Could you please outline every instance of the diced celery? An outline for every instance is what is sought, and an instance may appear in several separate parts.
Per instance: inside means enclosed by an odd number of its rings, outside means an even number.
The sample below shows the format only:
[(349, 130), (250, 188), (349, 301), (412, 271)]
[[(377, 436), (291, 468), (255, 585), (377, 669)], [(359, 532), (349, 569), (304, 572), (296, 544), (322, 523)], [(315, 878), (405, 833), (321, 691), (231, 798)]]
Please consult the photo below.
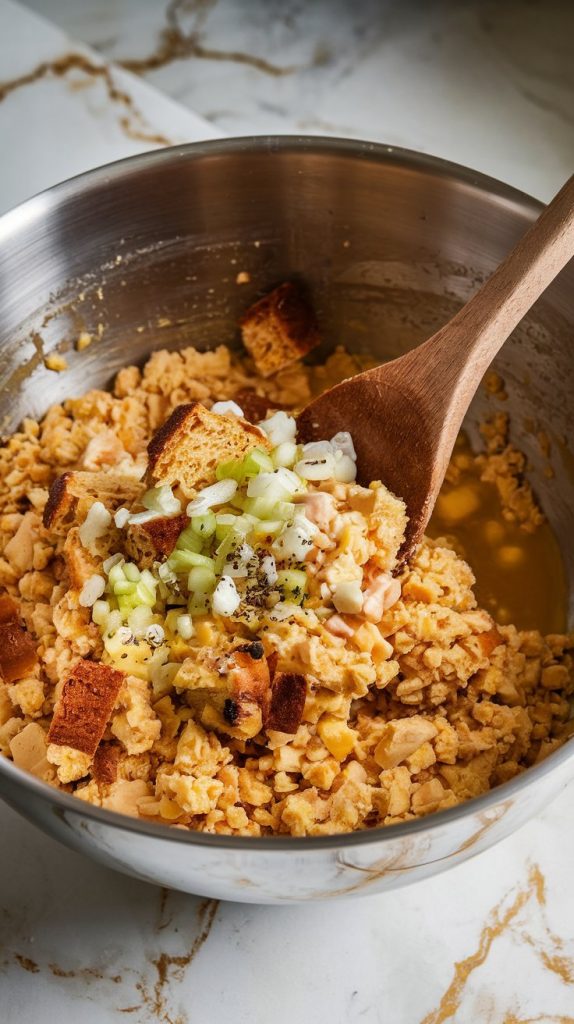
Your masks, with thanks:
[(280, 519), (274, 520), (258, 520), (251, 529), (249, 536), (255, 540), (260, 540), (269, 537), (276, 537), (285, 525), (284, 521)]
[(108, 576), (109, 583), (113, 587), (117, 582), (121, 581), (125, 581), (126, 578), (124, 573), (124, 569), (122, 564), (115, 564), (110, 570)]
[(215, 534), (216, 540), (220, 542), (224, 540), (227, 535), (235, 528), (240, 517), (230, 513), (228, 514), (218, 514), (216, 517), (216, 525)]
[(207, 614), (209, 607), (209, 599), (208, 595), (198, 593), (191, 598), (188, 603), (188, 614), (194, 617)]
[(198, 593), (210, 593), (215, 588), (216, 582), (216, 578), (214, 570), (205, 566), (200, 565), (193, 568), (190, 572), (188, 578), (188, 588), (190, 592)]
[(193, 516), (191, 520), (191, 530), (203, 540), (210, 538), (214, 533), (216, 529), (216, 517), (214, 513), (210, 511), (202, 515)]
[(142, 579), (135, 585), (135, 596), (136, 600), (134, 603), (147, 605), (151, 607), (155, 604), (156, 597), (155, 593), (155, 589), (147, 585), (147, 583)]
[(277, 581), (275, 585), (282, 593), (285, 600), (289, 600), (301, 604), (305, 596), (307, 584), (307, 576), (305, 572), (301, 570), (285, 570), (278, 573)]
[(265, 497), (247, 498), (245, 502), (245, 512), (259, 519), (268, 519), (273, 518), (273, 511), (277, 500), (275, 496), (269, 498)]
[(272, 472), (274, 468), (273, 463), (271, 458), (264, 449), (256, 447), (249, 452), (243, 459), (243, 479), (249, 476), (255, 476), (262, 472)]
[(126, 579), (132, 582), (137, 582), (141, 576), (140, 571), (135, 564), (130, 562), (131, 563), (126, 563), (123, 567), (123, 569)]
[(158, 581), (150, 571), (149, 569), (144, 569), (140, 575), (140, 580), (148, 587), (152, 589), (156, 587)]
[(193, 530), (191, 526), (188, 526), (179, 536), (176, 545), (176, 550), (193, 551), (198, 552), (201, 550), (202, 540), (200, 536)]
[(123, 596), (135, 593), (136, 584), (125, 579), (124, 580), (120, 580), (114, 584), (113, 591), (116, 596)]
[(199, 553), (188, 550), (180, 550), (176, 549), (172, 553), (167, 561), (167, 565), (177, 574), (187, 573), (192, 568), (198, 564), (197, 558), (204, 558)]
[(216, 478), (218, 481), (224, 479), (233, 479), (240, 483), (243, 477), (243, 464), (242, 460), (229, 460), (218, 465), (216, 469)]
[(229, 557), (244, 541), (244, 534), (234, 529), (228, 533), (222, 542), (216, 550), (215, 567), (215, 573), (220, 576)]

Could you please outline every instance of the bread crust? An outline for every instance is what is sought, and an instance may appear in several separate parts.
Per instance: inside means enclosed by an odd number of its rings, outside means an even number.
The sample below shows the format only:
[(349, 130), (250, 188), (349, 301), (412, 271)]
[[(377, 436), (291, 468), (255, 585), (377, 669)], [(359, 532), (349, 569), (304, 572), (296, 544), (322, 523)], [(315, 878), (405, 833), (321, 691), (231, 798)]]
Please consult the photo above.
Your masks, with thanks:
[(268, 377), (306, 355), (320, 343), (320, 337), (314, 312), (302, 289), (293, 282), (285, 282), (249, 308), (240, 321), (243, 344), (252, 357), (258, 372), (264, 377)]
[(22, 624), (18, 606), (6, 592), (0, 596), (0, 675), (5, 683), (11, 683), (33, 672), (38, 662), (35, 641)]
[(299, 674), (279, 672), (274, 676), (271, 694), (269, 711), (264, 728), (291, 734), (296, 733), (302, 719), (306, 696), (306, 681), (304, 676)]
[(117, 473), (69, 471), (56, 478), (50, 488), (48, 499), (43, 514), (43, 526), (55, 532), (66, 532), (71, 525), (82, 523), (91, 505), (97, 500), (102, 501), (108, 510), (117, 508), (124, 504), (130, 505), (141, 494), (142, 484), (133, 478)]
[(125, 676), (123, 672), (101, 663), (81, 659), (76, 664), (64, 683), (61, 695), (55, 707), (48, 735), (48, 742), (56, 745), (67, 746), (93, 757), (102, 738)]
[(149, 479), (151, 484), (167, 484), (178, 487), (186, 498), (192, 498), (200, 488), (214, 481), (216, 468), (222, 462), (234, 459), (240, 459), (253, 448), (260, 447), (270, 451), (271, 446), (265, 435), (252, 424), (240, 418), (213, 413), (198, 402), (192, 402), (177, 407), (166, 421), (153, 436), (148, 446), (149, 466)]

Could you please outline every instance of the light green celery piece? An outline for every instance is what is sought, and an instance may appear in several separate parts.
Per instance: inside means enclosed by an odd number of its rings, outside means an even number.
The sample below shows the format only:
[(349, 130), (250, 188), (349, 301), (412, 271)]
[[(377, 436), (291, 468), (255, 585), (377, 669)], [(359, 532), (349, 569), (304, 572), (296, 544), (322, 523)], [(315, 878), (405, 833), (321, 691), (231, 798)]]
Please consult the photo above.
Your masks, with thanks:
[(248, 477), (255, 476), (262, 472), (271, 472), (275, 469), (271, 458), (264, 449), (255, 447), (243, 458), (243, 477), (244, 481)]
[(229, 460), (218, 465), (216, 469), (216, 480), (229, 479), (234, 479), (240, 484), (243, 478), (243, 460)]
[(113, 591), (116, 596), (124, 596), (130, 594), (134, 594), (136, 589), (136, 583), (125, 580), (118, 580), (113, 586)]
[(202, 565), (192, 568), (188, 577), (188, 588), (190, 592), (206, 594), (212, 592), (216, 585), (216, 578), (214, 570)]
[(193, 530), (191, 526), (187, 526), (180, 534), (176, 543), (176, 550), (192, 551), (199, 552), (202, 546), (202, 538)]
[(216, 517), (214, 513), (210, 511), (202, 515), (193, 516), (191, 520), (191, 530), (204, 541), (212, 537), (216, 530)]

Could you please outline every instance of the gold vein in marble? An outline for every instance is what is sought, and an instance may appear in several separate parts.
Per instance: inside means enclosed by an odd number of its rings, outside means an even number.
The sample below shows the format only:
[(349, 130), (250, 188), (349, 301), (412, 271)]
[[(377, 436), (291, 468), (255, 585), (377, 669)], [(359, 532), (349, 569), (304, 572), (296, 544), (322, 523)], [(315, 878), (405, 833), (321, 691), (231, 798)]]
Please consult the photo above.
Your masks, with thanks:
[(151, 129), (137, 108), (131, 96), (117, 85), (108, 66), (92, 62), (86, 55), (75, 52), (71, 52), (53, 60), (43, 62), (30, 71), (16, 78), (0, 83), (0, 103), (13, 93), (25, 87), (47, 78), (65, 78), (71, 88), (77, 88), (77, 82), (69, 81), (68, 76), (73, 72), (79, 72), (92, 81), (99, 80), (103, 83), (109, 100), (116, 106), (123, 110), (118, 119), (120, 127), (126, 136), (134, 140), (159, 145), (173, 145), (172, 141), (166, 136)]
[[(161, 31), (155, 51), (143, 58), (125, 58), (116, 62), (129, 72), (141, 74), (162, 68), (176, 61), (191, 58), (204, 60), (229, 62), (247, 65), (270, 76), (281, 77), (289, 75), (299, 70), (298, 66), (279, 66), (261, 57), (240, 51), (228, 51), (211, 48), (202, 44), (197, 25), (197, 15), (203, 10), (213, 4), (204, 0), (193, 0), (192, 5), (186, 0), (173, 0), (168, 5), (166, 11), (166, 25)], [(180, 25), (180, 14), (187, 9), (196, 15), (191, 30), (186, 33)]]
[[(545, 879), (538, 865), (534, 864), (530, 867), (526, 884), (518, 889), (511, 904), (503, 910), (504, 898), (494, 907), (481, 931), (476, 951), (463, 960), (455, 962), (453, 979), (443, 995), (437, 1008), (425, 1016), (420, 1024), (445, 1024), (456, 1019), (471, 974), (487, 960), (494, 942), (504, 934), (510, 932), (534, 949), (545, 968), (556, 974), (567, 984), (574, 984), (574, 961), (560, 953), (564, 946), (564, 941), (551, 932), (544, 919), (545, 940), (551, 944), (552, 953), (544, 948), (544, 941), (540, 942), (531, 935), (516, 931), (517, 916), (532, 899), (543, 912), (546, 902), (546, 888)], [(574, 1024), (574, 1018), (568, 1016), (547, 1014), (529, 1018), (519, 1017), (508, 1011), (503, 1019), (504, 1024)]]

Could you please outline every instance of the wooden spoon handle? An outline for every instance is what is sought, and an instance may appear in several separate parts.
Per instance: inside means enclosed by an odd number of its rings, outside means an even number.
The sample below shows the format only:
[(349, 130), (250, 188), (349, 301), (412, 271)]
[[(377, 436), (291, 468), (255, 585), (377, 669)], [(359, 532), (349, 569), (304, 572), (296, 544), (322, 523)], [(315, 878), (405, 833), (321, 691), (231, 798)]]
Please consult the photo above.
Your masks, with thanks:
[(452, 386), (458, 377), (456, 389), (459, 393), (472, 385), (473, 393), (482, 375), (513, 330), (552, 281), (574, 255), (574, 176), (572, 176), (520, 241), (481, 288), (448, 324), (420, 348), (429, 347), (428, 356), (432, 361), (434, 373), (444, 388), (449, 379)]

